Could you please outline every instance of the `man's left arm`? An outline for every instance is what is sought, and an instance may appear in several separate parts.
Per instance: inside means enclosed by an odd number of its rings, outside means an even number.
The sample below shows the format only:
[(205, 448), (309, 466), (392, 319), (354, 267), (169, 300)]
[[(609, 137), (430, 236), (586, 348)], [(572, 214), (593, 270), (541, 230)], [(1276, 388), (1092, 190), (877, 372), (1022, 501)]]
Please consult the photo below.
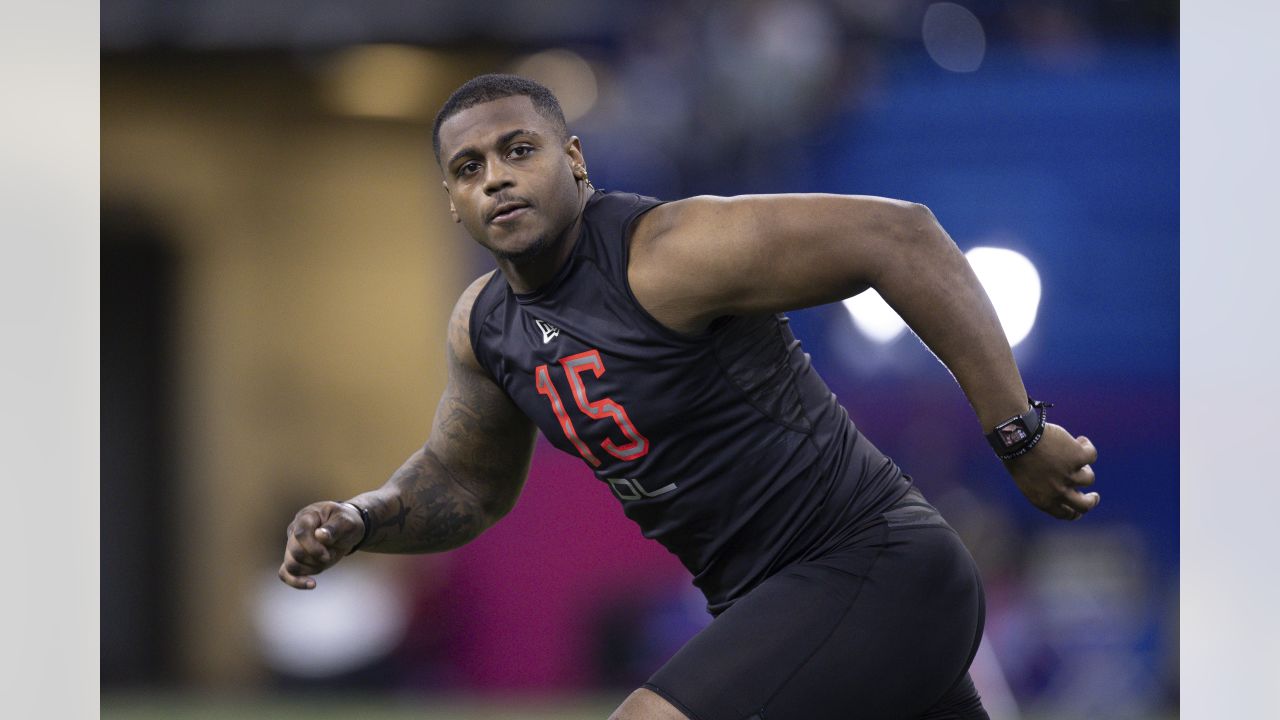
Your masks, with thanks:
[[(814, 195), (764, 195), (729, 198), (697, 197), (660, 206), (642, 216), (633, 233), (629, 277), (635, 297), (658, 320), (678, 331), (697, 333), (719, 316), (785, 311), (841, 300), (873, 287), (952, 373), (968, 398), (985, 433), (1028, 408), (1026, 390), (993, 306), (964, 255), (924, 205), (870, 196)], [(1041, 440), (1031, 451), (1004, 463), (1022, 491), (1035, 506), (1056, 517), (1073, 520), (1097, 505), (1099, 496), (1077, 490), (1092, 484), (1096, 451), (1086, 437), (1074, 438), (1058, 425), (1048, 424)]]

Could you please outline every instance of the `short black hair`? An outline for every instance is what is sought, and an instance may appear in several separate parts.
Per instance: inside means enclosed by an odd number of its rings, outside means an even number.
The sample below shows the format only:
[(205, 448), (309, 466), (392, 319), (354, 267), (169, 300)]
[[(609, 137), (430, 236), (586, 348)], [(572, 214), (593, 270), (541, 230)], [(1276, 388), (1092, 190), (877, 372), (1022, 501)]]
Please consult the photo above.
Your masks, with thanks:
[(477, 76), (456, 89), (445, 102), (435, 117), (433, 129), (433, 150), (438, 163), (440, 159), (440, 144), (439, 133), (441, 125), (452, 116), (473, 106), (507, 97), (518, 96), (529, 97), (535, 109), (552, 124), (564, 140), (568, 140), (568, 128), (560, 105), (554, 94), (546, 87), (536, 82), (517, 75), (495, 73)]

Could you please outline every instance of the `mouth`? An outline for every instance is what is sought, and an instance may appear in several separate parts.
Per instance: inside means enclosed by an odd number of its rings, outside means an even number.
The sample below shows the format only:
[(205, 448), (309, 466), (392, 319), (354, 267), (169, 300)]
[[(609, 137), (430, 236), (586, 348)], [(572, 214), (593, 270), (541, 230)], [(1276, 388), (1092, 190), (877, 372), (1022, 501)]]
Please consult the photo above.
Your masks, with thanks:
[(528, 212), (530, 208), (529, 203), (522, 201), (513, 201), (500, 204), (495, 208), (489, 216), (488, 221), (491, 224), (502, 223), (514, 220), (520, 217)]

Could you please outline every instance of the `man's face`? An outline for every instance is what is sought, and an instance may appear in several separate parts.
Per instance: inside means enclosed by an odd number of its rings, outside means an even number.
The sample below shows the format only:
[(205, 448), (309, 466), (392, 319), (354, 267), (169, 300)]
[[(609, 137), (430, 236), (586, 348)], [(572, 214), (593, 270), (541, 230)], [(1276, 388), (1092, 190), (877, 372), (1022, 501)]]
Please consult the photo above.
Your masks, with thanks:
[(502, 259), (517, 261), (533, 258), (561, 235), (577, 217), (579, 196), (572, 166), (583, 162), (577, 138), (565, 142), (553, 124), (537, 112), (528, 96), (513, 96), (473, 106), (450, 117), (440, 127), (439, 136), (444, 185), (451, 201), (451, 211), (476, 241)]

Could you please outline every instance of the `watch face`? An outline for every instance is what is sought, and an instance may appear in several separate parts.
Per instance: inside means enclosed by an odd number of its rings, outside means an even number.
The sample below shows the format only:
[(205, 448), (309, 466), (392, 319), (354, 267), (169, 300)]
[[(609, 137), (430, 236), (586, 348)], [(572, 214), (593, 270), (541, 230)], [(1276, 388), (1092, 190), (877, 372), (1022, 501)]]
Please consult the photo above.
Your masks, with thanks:
[(1020, 418), (998, 428), (999, 435), (1005, 447), (1011, 447), (1024, 440), (1028, 437), (1026, 429)]

